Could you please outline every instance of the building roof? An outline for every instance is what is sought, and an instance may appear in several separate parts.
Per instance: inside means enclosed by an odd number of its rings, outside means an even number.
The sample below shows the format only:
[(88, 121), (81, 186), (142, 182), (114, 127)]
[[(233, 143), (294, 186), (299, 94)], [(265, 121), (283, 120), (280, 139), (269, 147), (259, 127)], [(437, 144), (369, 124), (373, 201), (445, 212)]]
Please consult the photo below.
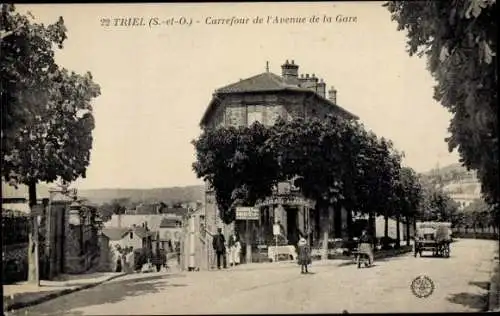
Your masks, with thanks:
[(272, 91), (276, 91), (288, 89), (298, 91), (305, 91), (308, 89), (301, 88), (296, 85), (292, 85), (287, 83), (279, 76), (270, 72), (262, 73), (218, 89), (217, 88), (216, 93), (234, 93), (249, 92)]
[(131, 229), (129, 228), (108, 227), (107, 227), (104, 227), (102, 230), (102, 234), (109, 238), (111, 240), (121, 240), (125, 235), (131, 231)]
[(187, 208), (165, 208), (162, 210), (162, 214), (166, 214), (173, 215), (181, 217), (187, 215), (189, 211)]
[(161, 228), (174, 228), (178, 227), (177, 224), (179, 221), (178, 219), (164, 218), (163, 218), (159, 226)]
[(141, 226), (137, 226), (132, 228), (133, 232), (139, 236), (141, 238), (143, 238), (154, 235), (153, 234), (153, 232), (149, 231), (145, 228)]
[(120, 214), (122, 215), (113, 214), (110, 220), (103, 224), (107, 227), (126, 227), (130, 228), (134, 226), (142, 226), (143, 223), (147, 223), (148, 229), (151, 231), (157, 231), (160, 227), (163, 218), (180, 218), (181, 216), (174, 213), (168, 213), (164, 214), (140, 215)]
[(141, 226), (135, 226), (137, 227), (126, 228), (110, 227), (106, 227), (102, 229), (102, 231), (103, 235), (107, 236), (110, 240), (121, 240), (124, 236), (130, 232), (134, 232), (139, 238), (144, 238), (150, 236), (152, 236), (154, 233)]
[(343, 113), (348, 117), (354, 119), (358, 119), (358, 117), (310, 89), (304, 88), (297, 85), (287, 83), (282, 77), (270, 72), (265, 72), (240, 81), (223, 87), (216, 90), (213, 98), (210, 103), (201, 120), (200, 125), (204, 125), (208, 119), (210, 114), (218, 104), (219, 98), (220, 95), (237, 93), (264, 92), (283, 91), (292, 91), (313, 94), (320, 100), (327, 105), (334, 107), (337, 110)]
[[(16, 198), (20, 198), (29, 199), (29, 193), (28, 186), (21, 184), (14, 186), (2, 180), (2, 198), (5, 199)], [(37, 191), (37, 199), (49, 198), (49, 188), (47, 184), (40, 183), (36, 185)]]

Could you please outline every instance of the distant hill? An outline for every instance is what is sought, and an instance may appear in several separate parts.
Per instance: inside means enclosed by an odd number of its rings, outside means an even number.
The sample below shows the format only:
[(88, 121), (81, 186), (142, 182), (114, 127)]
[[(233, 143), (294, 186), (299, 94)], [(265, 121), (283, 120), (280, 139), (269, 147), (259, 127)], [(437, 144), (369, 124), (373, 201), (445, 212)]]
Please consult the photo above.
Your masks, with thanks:
[(480, 197), (481, 186), (480, 181), (475, 177), (476, 171), (469, 171), (458, 163), (435, 169), (433, 169), (421, 175), (423, 181), (435, 185), (443, 184), (443, 189), (450, 194), (455, 195), (464, 195), (476, 197)]
[(78, 190), (79, 195), (88, 199), (91, 203), (101, 204), (112, 201), (114, 199), (128, 198), (132, 202), (163, 202), (168, 204), (191, 201), (203, 201), (204, 197), (204, 185), (192, 185), (194, 186), (164, 188), (144, 189), (90, 189), (86, 190), (82, 189)]
[(437, 168), (434, 168), (426, 172), (422, 172), (421, 174), (426, 176), (433, 175), (439, 171), (441, 173), (446, 173), (456, 171), (462, 172), (466, 172), (466, 168), (464, 167), (459, 163), (455, 163), (449, 165)]

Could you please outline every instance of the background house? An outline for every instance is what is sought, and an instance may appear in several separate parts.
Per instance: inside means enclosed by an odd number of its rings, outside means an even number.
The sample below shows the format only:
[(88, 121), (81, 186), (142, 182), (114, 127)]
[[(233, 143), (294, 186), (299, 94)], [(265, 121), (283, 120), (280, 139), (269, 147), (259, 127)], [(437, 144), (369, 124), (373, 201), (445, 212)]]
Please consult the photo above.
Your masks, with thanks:
[(167, 249), (167, 251), (172, 251), (175, 249), (169, 248), (169, 246), (175, 248), (175, 244), (181, 241), (183, 231), (182, 224), (182, 219), (174, 218), (163, 218), (159, 226), (157, 238), (158, 245), (160, 249)]
[(118, 249), (126, 249), (130, 247), (135, 252), (141, 252), (150, 253), (152, 250), (152, 245), (154, 233), (150, 231), (145, 226), (136, 226), (129, 227), (106, 227), (102, 229), (102, 233), (99, 240), (100, 256), (99, 270), (104, 271), (115, 271), (116, 267), (116, 262), (120, 254)]

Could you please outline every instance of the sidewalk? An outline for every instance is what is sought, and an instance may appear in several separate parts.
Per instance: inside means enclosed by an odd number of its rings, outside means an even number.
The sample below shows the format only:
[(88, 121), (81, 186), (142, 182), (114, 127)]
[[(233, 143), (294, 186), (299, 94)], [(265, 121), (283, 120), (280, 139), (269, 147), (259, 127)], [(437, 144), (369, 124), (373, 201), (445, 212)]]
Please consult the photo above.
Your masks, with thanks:
[(3, 289), (4, 311), (9, 311), (35, 305), (55, 298), (64, 295), (96, 286), (102, 283), (124, 275), (126, 273), (89, 273), (91, 274), (73, 275), (62, 275), (54, 280), (41, 280), (40, 287), (24, 282), (8, 285), (3, 285)]
[(488, 311), (493, 312), (500, 312), (500, 262), (498, 253), (493, 260), (492, 266), (493, 264), (493, 270), (491, 274), (491, 279), (490, 283), (489, 294)]

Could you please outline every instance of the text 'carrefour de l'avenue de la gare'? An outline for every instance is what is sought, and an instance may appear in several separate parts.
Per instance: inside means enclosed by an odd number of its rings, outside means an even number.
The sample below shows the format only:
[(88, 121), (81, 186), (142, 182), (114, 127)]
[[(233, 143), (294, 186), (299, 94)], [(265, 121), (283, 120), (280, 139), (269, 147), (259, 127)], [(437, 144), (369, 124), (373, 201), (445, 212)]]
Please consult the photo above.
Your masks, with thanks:
[(326, 15), (313, 15), (307, 17), (303, 16), (293, 17), (269, 16), (257, 16), (253, 18), (247, 17), (238, 17), (234, 16), (229, 18), (223, 17), (225, 18), (210, 16), (205, 18), (205, 24), (210, 25), (226, 25), (231, 26), (235, 25), (256, 24), (295, 24), (318, 23), (350, 23), (357, 22), (357, 17), (351, 16), (338, 15), (333, 17)]

